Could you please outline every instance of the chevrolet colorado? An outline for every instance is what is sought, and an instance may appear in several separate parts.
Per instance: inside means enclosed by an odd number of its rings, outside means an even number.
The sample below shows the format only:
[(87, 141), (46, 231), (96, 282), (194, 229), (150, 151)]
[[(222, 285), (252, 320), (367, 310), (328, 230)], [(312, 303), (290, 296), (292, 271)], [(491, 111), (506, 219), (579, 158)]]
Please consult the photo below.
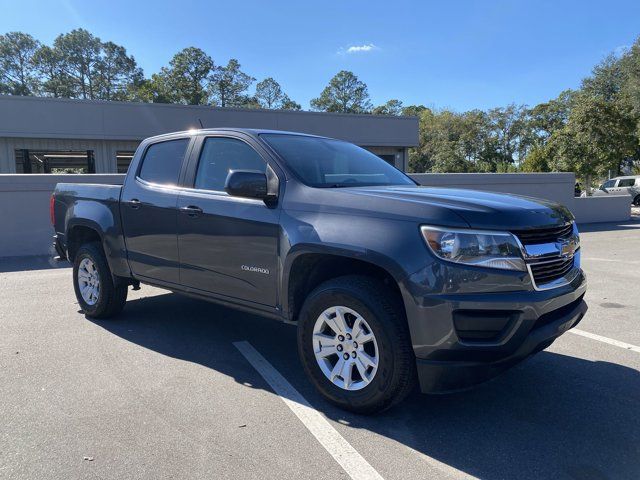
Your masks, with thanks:
[(325, 398), (343, 408), (362, 413), (378, 412), (402, 400), (418, 382), (423, 392), (440, 393), (467, 388), (488, 379), (547, 346), (584, 317), (586, 280), (580, 265), (580, 240), (572, 215), (565, 207), (539, 199), (467, 190), (423, 187), (373, 154), (348, 142), (304, 134), (248, 129), (206, 129), (156, 136), (140, 143), (122, 185), (58, 184), (52, 197), (51, 208), (56, 252), (73, 263), (73, 282), (78, 302), (87, 317), (105, 318), (116, 315), (125, 305), (128, 287), (149, 284), (297, 324), (299, 356), (309, 379)]

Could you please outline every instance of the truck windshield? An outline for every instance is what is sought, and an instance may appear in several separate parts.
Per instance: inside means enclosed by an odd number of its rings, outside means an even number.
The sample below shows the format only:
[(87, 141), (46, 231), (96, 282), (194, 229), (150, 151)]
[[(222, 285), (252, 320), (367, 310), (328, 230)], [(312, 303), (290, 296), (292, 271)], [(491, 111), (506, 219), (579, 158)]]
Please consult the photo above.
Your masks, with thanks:
[(411, 179), (379, 157), (368, 151), (348, 142), (323, 138), (284, 134), (262, 134), (261, 138), (267, 142), (286, 162), (303, 183), (312, 187), (327, 188), (384, 185), (416, 185)]

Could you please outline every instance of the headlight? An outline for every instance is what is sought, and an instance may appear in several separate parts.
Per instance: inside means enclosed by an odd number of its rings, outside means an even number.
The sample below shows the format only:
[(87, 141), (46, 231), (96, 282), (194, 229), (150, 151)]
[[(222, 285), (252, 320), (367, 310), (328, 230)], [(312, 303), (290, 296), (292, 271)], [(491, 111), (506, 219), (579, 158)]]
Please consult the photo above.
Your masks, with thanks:
[(503, 232), (457, 229), (451, 229), (427, 226), (422, 226), (421, 231), (430, 250), (438, 257), (447, 261), (469, 265), (509, 270), (526, 271), (526, 268), (518, 241), (511, 233)]

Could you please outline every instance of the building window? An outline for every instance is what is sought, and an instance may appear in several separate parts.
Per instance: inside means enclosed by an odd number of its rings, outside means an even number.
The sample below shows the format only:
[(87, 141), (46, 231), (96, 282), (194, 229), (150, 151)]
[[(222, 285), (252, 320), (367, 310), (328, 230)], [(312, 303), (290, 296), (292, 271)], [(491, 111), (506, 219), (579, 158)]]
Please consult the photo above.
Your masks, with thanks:
[(133, 151), (117, 151), (116, 154), (117, 169), (117, 173), (127, 173), (128, 168), (131, 162), (135, 152)]
[(377, 156), (384, 160), (388, 163), (393, 166), (395, 166), (395, 160), (396, 156), (393, 154), (377, 154)]
[(95, 159), (93, 150), (79, 151), (38, 150), (20, 149), (15, 151), (16, 167), (16, 173), (26, 173), (77, 174), (95, 173)]

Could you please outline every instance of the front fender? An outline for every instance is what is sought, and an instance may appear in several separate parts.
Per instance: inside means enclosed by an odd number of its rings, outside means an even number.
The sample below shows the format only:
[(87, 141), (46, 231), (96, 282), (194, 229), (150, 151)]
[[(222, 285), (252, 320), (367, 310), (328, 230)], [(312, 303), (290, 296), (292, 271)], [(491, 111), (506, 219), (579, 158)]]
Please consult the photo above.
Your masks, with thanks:
[(283, 211), (281, 222), (283, 230), (280, 254), (282, 261), (280, 282), (281, 302), (285, 316), (289, 310), (288, 294), (292, 268), (296, 259), (305, 254), (324, 254), (359, 260), (373, 265), (386, 271), (396, 282), (402, 291), (406, 277), (424, 266), (429, 257), (417, 224), (413, 222), (380, 218), (299, 211)]

